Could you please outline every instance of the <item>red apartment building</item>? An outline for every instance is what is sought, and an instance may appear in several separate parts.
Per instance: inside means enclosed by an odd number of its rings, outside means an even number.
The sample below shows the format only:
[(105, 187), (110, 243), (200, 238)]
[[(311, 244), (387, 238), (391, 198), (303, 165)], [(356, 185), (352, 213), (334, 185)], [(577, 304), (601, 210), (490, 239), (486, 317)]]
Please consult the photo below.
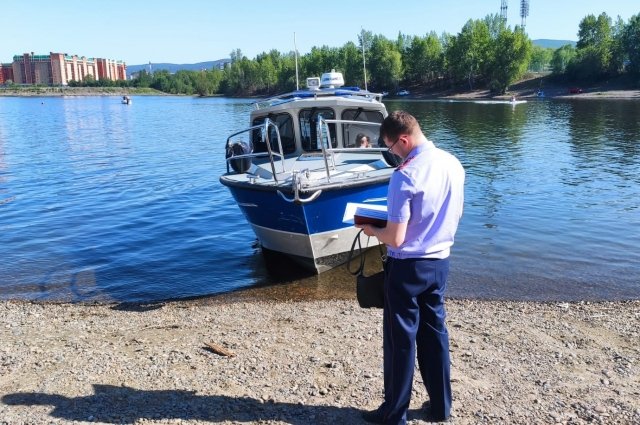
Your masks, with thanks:
[[(71, 81), (85, 81), (89, 76), (95, 80), (126, 80), (126, 64), (122, 61), (118, 61), (109, 59), (80, 57), (76, 55), (70, 55), (63, 53), (51, 53), (47, 55), (36, 55), (32, 52), (14, 56), (11, 66), (12, 74), (12, 81), (17, 84), (67, 85)], [(4, 76), (4, 68), (7, 64), (0, 67)]]
[(10, 63), (6, 63), (4, 64), (0, 63), (0, 84), (4, 84), (8, 82), (12, 82), (14, 81), (12, 64)]

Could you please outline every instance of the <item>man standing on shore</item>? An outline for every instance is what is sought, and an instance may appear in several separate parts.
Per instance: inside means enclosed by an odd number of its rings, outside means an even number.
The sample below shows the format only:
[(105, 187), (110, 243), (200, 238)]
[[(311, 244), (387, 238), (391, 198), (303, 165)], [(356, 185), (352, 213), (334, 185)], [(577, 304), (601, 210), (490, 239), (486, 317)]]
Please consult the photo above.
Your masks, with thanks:
[(445, 320), (444, 294), (449, 270), (449, 255), (463, 207), (465, 172), (459, 161), (452, 155), (436, 147), (425, 137), (415, 117), (405, 111), (396, 111), (385, 118), (380, 129), (380, 136), (391, 153), (404, 157), (404, 161), (392, 175), (388, 191), (388, 219), (386, 227), (381, 228), (370, 225), (358, 225), (368, 236), (374, 236), (387, 245), (388, 257), (385, 269), (385, 295), (383, 324), (384, 370), (384, 402), (377, 410), (362, 413), (367, 422), (383, 424), (405, 424), (411, 395), (416, 348), (420, 372), (430, 399), (428, 414), (431, 420), (443, 421), (449, 418), (452, 400), (450, 380), (449, 340)]

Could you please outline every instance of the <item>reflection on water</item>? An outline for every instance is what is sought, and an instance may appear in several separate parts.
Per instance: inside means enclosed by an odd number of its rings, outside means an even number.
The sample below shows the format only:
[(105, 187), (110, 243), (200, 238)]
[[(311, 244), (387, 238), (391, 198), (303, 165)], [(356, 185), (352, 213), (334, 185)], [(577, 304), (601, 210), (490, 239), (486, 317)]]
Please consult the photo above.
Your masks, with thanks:
[(484, 105), (467, 102), (409, 102), (389, 105), (408, 109), (418, 116), (425, 131), (433, 141), (458, 155), (467, 171), (465, 210), (452, 256), (450, 295), (537, 299), (636, 298), (640, 295), (638, 274), (640, 259), (636, 246), (640, 243), (640, 216), (638, 212), (640, 159), (637, 154), (640, 137), (639, 121), (640, 103), (636, 101), (546, 101), (515, 105)]
[[(180, 97), (142, 97), (129, 106), (121, 105), (119, 97), (84, 97), (78, 98), (0, 98), (0, 298), (47, 300), (143, 302), (224, 294), (234, 299), (265, 297), (273, 299), (354, 298), (355, 279), (343, 266), (316, 277), (292, 272), (290, 264), (263, 257), (254, 235), (225, 187), (217, 182), (224, 169), (224, 143), (228, 135), (246, 126), (251, 101), (240, 99), (203, 99)], [(388, 101), (389, 110), (404, 108), (417, 116), (426, 134), (440, 146), (459, 157), (467, 172), (465, 210), (452, 256), (452, 270), (448, 292), (450, 296), (549, 300), (638, 298), (639, 294), (640, 249), (640, 154), (640, 101), (546, 101), (514, 105), (461, 102), (426, 102)]]
[[(224, 295), (224, 299), (228, 301), (240, 301), (266, 299), (277, 301), (295, 301), (341, 299), (354, 299), (356, 278), (351, 272), (357, 269), (359, 257), (355, 256), (350, 267), (346, 265), (332, 269), (319, 275), (309, 275), (309, 272), (295, 267), (290, 260), (283, 256), (269, 251), (263, 258), (265, 270), (269, 272), (269, 278), (256, 287), (234, 292)], [(371, 249), (365, 252), (365, 275), (370, 275), (383, 269), (379, 251), (375, 249)]]

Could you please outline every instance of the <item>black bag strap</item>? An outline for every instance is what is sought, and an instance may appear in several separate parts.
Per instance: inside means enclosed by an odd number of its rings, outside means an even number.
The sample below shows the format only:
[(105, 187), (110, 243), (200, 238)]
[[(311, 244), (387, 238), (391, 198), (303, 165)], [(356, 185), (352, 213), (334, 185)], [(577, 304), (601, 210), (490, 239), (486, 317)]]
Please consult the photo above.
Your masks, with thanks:
[[(353, 275), (364, 275), (365, 257), (360, 239), (363, 229), (361, 229), (356, 235), (350, 249), (347, 260), (347, 270)], [(360, 261), (356, 270), (352, 270), (351, 265), (352, 260), (354, 256), (356, 244), (358, 245), (358, 254), (360, 257)], [(382, 244), (378, 244), (380, 252), (380, 256), (383, 263), (385, 262), (386, 258), (382, 248)], [(364, 250), (368, 249), (370, 237), (367, 235), (367, 244)]]
[[(348, 256), (347, 261), (347, 270), (353, 275), (362, 275), (364, 270), (364, 262), (365, 260), (362, 254), (362, 247), (360, 239), (360, 235), (361, 235), (364, 229), (360, 229), (356, 235), (351, 246)], [(358, 252), (360, 256), (360, 264), (356, 270), (351, 270), (351, 264), (355, 249), (356, 242), (358, 246)]]

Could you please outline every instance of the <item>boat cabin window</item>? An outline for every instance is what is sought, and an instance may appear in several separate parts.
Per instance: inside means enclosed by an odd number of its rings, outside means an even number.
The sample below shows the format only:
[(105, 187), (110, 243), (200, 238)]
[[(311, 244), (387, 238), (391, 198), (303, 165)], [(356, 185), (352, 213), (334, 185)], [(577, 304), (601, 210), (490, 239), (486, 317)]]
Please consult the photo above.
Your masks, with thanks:
[[(322, 149), (317, 136), (317, 129), (318, 117), (321, 116), (326, 119), (335, 119), (335, 112), (329, 108), (313, 108), (309, 109), (304, 109), (299, 112), (299, 121), (302, 147), (304, 151), (318, 151)], [(337, 148), (337, 142), (336, 127), (334, 123), (328, 124), (331, 141), (331, 148)]]
[[(286, 112), (279, 114), (272, 114), (267, 116), (277, 125), (285, 156), (296, 151), (293, 121), (292, 116)], [(265, 141), (262, 140), (262, 131), (256, 128), (252, 133), (253, 152), (268, 152)], [(276, 131), (273, 126), (269, 126), (269, 140), (271, 144), (271, 151), (280, 152), (278, 144), (277, 135)], [(254, 118), (252, 126), (263, 124), (266, 116)]]
[[(351, 124), (343, 124), (342, 126), (344, 147), (358, 147), (356, 143), (357, 135), (362, 134), (367, 135), (373, 146), (379, 146), (379, 126)], [(376, 122), (381, 124), (384, 118), (384, 117), (381, 111), (375, 110), (375, 111), (360, 108), (356, 109), (347, 109), (343, 111), (341, 120), (357, 121)]]

